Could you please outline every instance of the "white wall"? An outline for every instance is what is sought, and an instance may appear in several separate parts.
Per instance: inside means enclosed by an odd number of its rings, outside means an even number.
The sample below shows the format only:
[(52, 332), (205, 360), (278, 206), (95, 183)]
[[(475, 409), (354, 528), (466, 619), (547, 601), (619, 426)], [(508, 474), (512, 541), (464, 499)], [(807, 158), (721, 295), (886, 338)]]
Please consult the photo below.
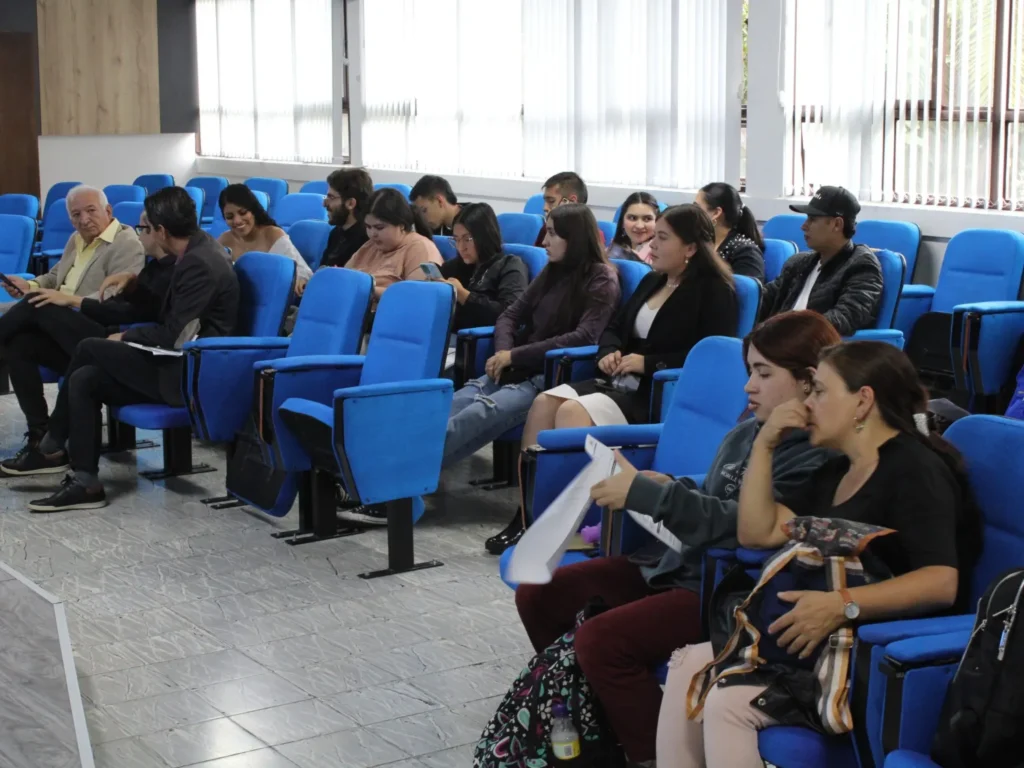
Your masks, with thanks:
[(43, 136), (39, 137), (40, 188), (44, 199), (48, 188), (58, 181), (75, 180), (98, 187), (119, 183), (130, 184), (137, 176), (148, 173), (171, 173), (179, 184), (194, 174), (195, 160), (195, 133), (173, 134), (91, 136)]

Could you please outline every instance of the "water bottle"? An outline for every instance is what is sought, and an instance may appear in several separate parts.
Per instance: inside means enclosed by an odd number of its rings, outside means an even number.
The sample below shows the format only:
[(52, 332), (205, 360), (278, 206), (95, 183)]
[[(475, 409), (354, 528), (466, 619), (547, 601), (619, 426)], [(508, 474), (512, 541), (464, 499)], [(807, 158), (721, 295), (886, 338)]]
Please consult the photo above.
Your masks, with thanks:
[(579, 736), (576, 730), (564, 704), (559, 703), (552, 706), (552, 718), (551, 741), (553, 756), (559, 760), (572, 760), (580, 756), (581, 752), (580, 747)]

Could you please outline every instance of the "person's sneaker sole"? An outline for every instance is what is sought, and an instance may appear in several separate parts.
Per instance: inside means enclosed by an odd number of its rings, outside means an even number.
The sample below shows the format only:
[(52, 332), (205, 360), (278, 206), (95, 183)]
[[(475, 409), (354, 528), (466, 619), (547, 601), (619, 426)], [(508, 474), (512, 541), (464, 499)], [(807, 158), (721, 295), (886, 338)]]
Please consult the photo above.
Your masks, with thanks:
[(388, 522), (387, 518), (370, 515), (365, 515), (353, 510), (346, 510), (337, 512), (337, 519), (341, 522), (349, 522), (367, 525), (387, 526)]
[(12, 469), (0, 464), (0, 473), (10, 476), (20, 476), (43, 475), (65, 473), (70, 470), (70, 464), (64, 464), (59, 466), (47, 467), (24, 471)]
[(39, 502), (30, 502), (27, 507), (31, 512), (42, 513), (47, 513), (77, 510), (86, 510), (103, 508), (107, 506), (107, 500), (102, 500), (76, 503), (63, 506), (58, 506), (43, 504)]

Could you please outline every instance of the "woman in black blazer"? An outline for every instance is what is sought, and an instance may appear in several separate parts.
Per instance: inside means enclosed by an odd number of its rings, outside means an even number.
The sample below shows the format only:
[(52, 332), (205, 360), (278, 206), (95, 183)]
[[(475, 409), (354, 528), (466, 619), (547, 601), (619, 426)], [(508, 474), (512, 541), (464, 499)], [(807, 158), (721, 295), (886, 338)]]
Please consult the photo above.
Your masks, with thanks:
[(658, 220), (651, 248), (652, 272), (643, 279), (628, 302), (618, 312), (600, 338), (598, 356), (599, 379), (561, 385), (537, 397), (524, 428), (524, 445), (535, 443), (536, 434), (543, 429), (648, 422), (653, 375), (658, 370), (681, 367), (692, 346), (709, 335), (735, 335), (738, 321), (738, 305), (730, 268), (714, 251), (714, 226), (706, 213), (695, 205), (680, 205), (666, 210)]

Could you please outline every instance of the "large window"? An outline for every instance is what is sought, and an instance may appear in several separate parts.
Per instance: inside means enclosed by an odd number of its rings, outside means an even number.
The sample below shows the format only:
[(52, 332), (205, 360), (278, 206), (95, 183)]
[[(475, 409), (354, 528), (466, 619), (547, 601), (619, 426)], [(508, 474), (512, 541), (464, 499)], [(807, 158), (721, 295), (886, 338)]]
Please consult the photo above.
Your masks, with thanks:
[(330, 162), (335, 159), (333, 121), (332, 36), (331, 0), (197, 0), (197, 35), (201, 154), (209, 156), (289, 161)]
[(843, 184), (863, 200), (963, 207), (1021, 209), (1024, 186), (1020, 121), (1024, 88), (1024, 0), (788, 0), (784, 63), (790, 88), (787, 100), (787, 194), (805, 195), (824, 184)]
[[(692, 188), (714, 180), (739, 181), (740, 85), (742, 78), (742, 0), (374, 0), (364, 3), (364, 82), (363, 163), (375, 167), (512, 177), (543, 177), (560, 170), (575, 169), (591, 182)], [(736, 178), (725, 179), (728, 166)]]

